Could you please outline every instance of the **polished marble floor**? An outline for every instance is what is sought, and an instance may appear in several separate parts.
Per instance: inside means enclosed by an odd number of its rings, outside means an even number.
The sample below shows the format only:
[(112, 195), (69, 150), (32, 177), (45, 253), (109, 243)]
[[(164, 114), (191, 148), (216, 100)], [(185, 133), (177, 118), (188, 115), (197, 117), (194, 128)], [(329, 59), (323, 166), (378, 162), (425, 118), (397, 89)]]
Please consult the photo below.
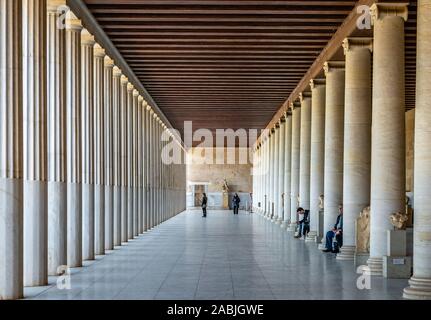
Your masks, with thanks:
[(50, 278), (51, 286), (40, 288), (26, 288), (25, 292), (27, 299), (150, 299), (173, 300), (229, 300), (233, 299), (246, 300), (271, 300), (275, 299), (290, 300), (328, 299), (333, 300), (350, 299), (401, 299), (402, 290), (407, 284), (407, 280), (386, 280), (379, 277), (371, 279), (371, 290), (358, 290), (357, 285), (358, 276), (350, 262), (336, 261), (334, 254), (322, 254), (315, 244), (297, 240), (277, 226), (258, 215), (245, 213), (235, 216), (226, 211), (210, 211), (207, 219), (202, 219), (199, 211), (192, 210), (181, 214), (142, 236), (92, 262), (86, 262), (85, 267), (72, 270), (70, 290), (59, 290), (56, 285), (57, 280), (54, 276)]

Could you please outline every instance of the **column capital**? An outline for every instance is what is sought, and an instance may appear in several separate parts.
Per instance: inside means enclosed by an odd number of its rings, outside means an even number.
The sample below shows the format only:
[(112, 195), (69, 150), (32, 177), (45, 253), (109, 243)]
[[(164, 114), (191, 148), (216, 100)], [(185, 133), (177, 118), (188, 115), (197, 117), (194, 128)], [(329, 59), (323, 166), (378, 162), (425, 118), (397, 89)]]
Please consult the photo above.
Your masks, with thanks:
[(312, 95), (311, 92), (301, 92), (299, 96), (301, 104), (303, 102), (307, 99), (311, 99)]
[(345, 69), (345, 61), (328, 61), (324, 63), (324, 67), (325, 76), (329, 75), (327, 74), (333, 71), (344, 71)]
[(88, 30), (84, 28), (81, 32), (81, 44), (84, 46), (88, 46), (92, 47), (94, 46), (96, 42), (94, 36), (91, 34), (90, 34)]
[(291, 102), (290, 105), (290, 110), (292, 110), (292, 111), (296, 109), (301, 107), (300, 103), (297, 101), (293, 102)]
[(153, 111), (152, 110), (152, 109), (150, 105), (147, 105), (146, 109), (149, 113), (150, 112), (151, 115)]
[(106, 55), (106, 53), (105, 49), (101, 47), (97, 42), (94, 47), (94, 54), (95, 58), (99, 58), (104, 59)]
[(66, 5), (66, 0), (47, 0), (47, 12), (52, 13), (60, 13), (60, 7), (64, 8), (64, 9), (68, 8), (69, 11), (71, 9)]
[(142, 104), (144, 108), (147, 108), (148, 106), (148, 102), (143, 98)]
[(138, 90), (134, 89), (133, 90), (133, 96), (135, 97), (139, 97), (139, 95), (140, 95)]
[(371, 21), (374, 25), (375, 21), (384, 19), (386, 17), (393, 16), (397, 16), (407, 21), (408, 17), (408, 7), (409, 3), (392, 2), (394, 3), (375, 3), (371, 6), (370, 10), (371, 16)]
[(113, 70), (113, 76), (116, 77), (120, 77), (122, 76), (122, 72), (121, 69), (114, 65)]
[(138, 103), (142, 105), (142, 104), (144, 100), (144, 99), (140, 94), (138, 97)]
[(310, 80), (310, 85), (311, 89), (314, 89), (318, 87), (319, 86), (325, 86), (326, 84), (326, 79), (320, 78), (316, 79), (314, 79)]
[(344, 39), (342, 44), (344, 51), (345, 56), (349, 51), (351, 51), (355, 49), (364, 49), (362, 48), (369, 49), (371, 53), (373, 50), (373, 38), (369, 37), (349, 37)]
[[(108, 68), (114, 68), (115, 65), (113, 60), (107, 55), (105, 55), (104, 62), (105, 67)], [(121, 71), (120, 72), (121, 74)]]
[(132, 92), (133, 94), (134, 87), (132, 83), (128, 82), (127, 85), (127, 90), (128, 92)]
[(83, 29), (82, 22), (81, 20), (77, 18), (75, 14), (70, 10), (66, 13), (65, 26), (66, 30), (74, 30), (79, 32)]
[(129, 84), (129, 80), (128, 79), (125, 75), (121, 75), (121, 83), (122, 85), (126, 85)]

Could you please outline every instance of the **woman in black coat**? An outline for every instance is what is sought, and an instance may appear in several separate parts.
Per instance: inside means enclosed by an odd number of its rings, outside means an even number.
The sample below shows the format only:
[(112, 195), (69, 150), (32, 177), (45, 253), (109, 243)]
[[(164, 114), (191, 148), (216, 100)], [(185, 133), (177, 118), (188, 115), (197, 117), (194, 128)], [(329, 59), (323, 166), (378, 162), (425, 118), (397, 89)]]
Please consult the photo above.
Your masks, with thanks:
[(207, 205), (208, 199), (205, 192), (204, 194), (203, 192), (202, 206), (203, 214), (203, 218), (206, 218), (207, 216)]

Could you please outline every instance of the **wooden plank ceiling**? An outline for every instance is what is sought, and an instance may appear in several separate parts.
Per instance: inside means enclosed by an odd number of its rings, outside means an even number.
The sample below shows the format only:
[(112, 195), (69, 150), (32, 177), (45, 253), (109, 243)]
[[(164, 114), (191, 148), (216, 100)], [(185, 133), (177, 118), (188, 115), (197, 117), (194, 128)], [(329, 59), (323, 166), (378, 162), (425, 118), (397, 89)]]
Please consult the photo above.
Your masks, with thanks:
[[(176, 129), (183, 130), (184, 121), (193, 121), (193, 128), (207, 128), (211, 130), (227, 128), (264, 129), (304, 76), (314, 61), (326, 46), (334, 34), (355, 6), (356, 1), (308, 1), (202, 0), (85, 0), (90, 10), (161, 109)], [(414, 89), (407, 93), (410, 107), (414, 106)], [(409, 20), (410, 30), (415, 29), (415, 23)], [(412, 40), (415, 32), (410, 32), (408, 39)], [(415, 48), (410, 48), (410, 57)], [(408, 70), (414, 67), (410, 62)], [(408, 84), (413, 80), (409, 77)]]

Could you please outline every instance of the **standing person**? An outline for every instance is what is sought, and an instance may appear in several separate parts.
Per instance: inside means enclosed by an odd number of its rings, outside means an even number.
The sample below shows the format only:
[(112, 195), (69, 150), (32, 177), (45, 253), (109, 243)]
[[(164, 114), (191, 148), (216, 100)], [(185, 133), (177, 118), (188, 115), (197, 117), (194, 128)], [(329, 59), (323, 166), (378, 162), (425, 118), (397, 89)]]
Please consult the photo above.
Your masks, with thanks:
[(239, 206), (241, 201), (237, 193), (235, 193), (235, 195), (233, 199), (233, 205), (234, 211), (234, 215), (238, 215), (239, 213)]
[(207, 205), (208, 199), (206, 193), (203, 193), (202, 203), (203, 217), (204, 218), (208, 217), (207, 216)]

